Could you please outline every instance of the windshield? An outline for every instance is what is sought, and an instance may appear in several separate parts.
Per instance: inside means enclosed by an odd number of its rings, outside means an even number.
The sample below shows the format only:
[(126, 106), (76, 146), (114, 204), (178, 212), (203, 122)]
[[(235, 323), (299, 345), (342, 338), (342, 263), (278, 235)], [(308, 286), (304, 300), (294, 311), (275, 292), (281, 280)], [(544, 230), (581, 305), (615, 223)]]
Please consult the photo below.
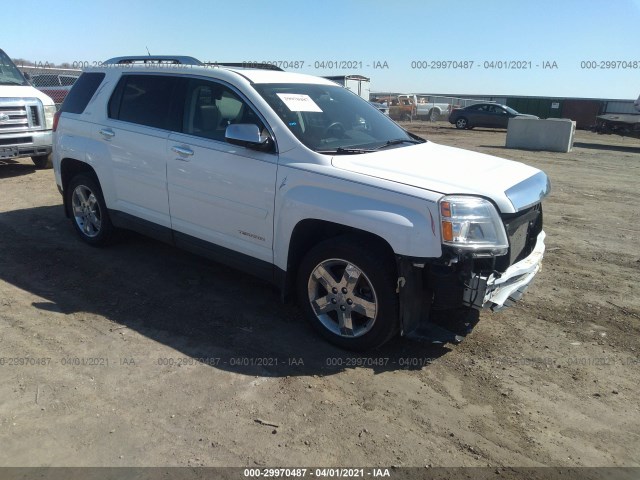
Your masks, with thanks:
[(399, 145), (422, 142), (409, 134), (368, 102), (346, 89), (336, 85), (298, 84), (259, 84), (253, 86), (273, 109), (298, 139), (309, 148), (321, 153), (334, 154), (359, 153), (372, 150), (387, 145)]
[(3, 50), (0, 50), (0, 85), (28, 85), (27, 81), (24, 78), (20, 72)]
[(504, 109), (508, 112), (513, 115), (517, 115), (520, 113), (518, 112), (512, 108), (507, 106), (504, 106)]

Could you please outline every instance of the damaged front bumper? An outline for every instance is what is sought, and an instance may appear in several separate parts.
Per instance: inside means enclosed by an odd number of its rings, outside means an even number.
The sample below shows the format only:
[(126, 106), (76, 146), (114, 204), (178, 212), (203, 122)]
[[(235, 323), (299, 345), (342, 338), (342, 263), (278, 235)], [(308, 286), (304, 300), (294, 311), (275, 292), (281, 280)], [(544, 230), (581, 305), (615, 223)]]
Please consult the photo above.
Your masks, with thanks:
[(542, 230), (537, 235), (535, 245), (527, 256), (510, 266), (503, 272), (482, 268), (476, 268), (471, 259), (445, 264), (420, 264), (408, 259), (399, 258), (399, 266), (398, 292), (400, 296), (400, 314), (402, 333), (406, 337), (440, 343), (459, 343), (473, 328), (479, 319), (478, 311), (487, 308), (496, 311), (513, 304), (521, 298), (535, 276), (541, 270), (541, 263), (545, 249), (545, 234)]
[(494, 312), (507, 306), (511, 306), (522, 297), (533, 279), (540, 269), (545, 247), (544, 240), (546, 235), (542, 230), (537, 236), (535, 248), (527, 257), (512, 265), (503, 273), (494, 273), (487, 275), (472, 273), (470, 281), (465, 286), (463, 293), (463, 303), (476, 309), (491, 308)]

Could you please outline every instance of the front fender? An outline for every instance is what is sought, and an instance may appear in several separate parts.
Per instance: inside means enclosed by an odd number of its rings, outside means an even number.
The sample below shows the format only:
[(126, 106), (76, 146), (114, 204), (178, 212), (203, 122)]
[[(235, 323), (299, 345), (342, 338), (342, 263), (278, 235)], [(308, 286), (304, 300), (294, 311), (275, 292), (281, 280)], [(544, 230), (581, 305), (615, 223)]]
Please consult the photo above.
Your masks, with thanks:
[(441, 254), (441, 245), (436, 203), (423, 199), (383, 189), (333, 177), (314, 178), (313, 174), (288, 172), (285, 186), (281, 186), (276, 195), (274, 234), (274, 264), (286, 272), (290, 240), (296, 225), (303, 220), (313, 219), (326, 221), (371, 233), (385, 240), (391, 247), (396, 255), (423, 258), (438, 258)]

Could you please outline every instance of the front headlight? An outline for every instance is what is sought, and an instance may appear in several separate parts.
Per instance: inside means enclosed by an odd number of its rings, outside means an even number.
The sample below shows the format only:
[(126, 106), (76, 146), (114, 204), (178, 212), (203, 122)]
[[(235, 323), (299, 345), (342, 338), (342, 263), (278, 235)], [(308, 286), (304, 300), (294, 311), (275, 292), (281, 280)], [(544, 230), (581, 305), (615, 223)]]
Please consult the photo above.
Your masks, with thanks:
[(475, 251), (481, 250), (490, 252), (495, 255), (502, 255), (507, 253), (509, 244), (503, 224), (499, 215), (492, 203), (484, 199), (471, 196), (445, 196), (440, 201), (441, 227), (443, 243), (462, 251), (468, 250)]
[(57, 110), (56, 106), (54, 105), (45, 105), (44, 108), (44, 121), (45, 129), (51, 129), (53, 128), (53, 124), (54, 116)]

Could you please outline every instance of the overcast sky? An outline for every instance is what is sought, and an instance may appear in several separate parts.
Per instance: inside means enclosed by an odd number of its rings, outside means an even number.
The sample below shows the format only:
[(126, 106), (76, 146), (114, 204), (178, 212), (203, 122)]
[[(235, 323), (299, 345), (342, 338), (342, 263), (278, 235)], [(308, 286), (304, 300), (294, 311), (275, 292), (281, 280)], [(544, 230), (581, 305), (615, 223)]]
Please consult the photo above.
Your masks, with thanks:
[(0, 47), (11, 57), (43, 62), (92, 64), (114, 56), (154, 53), (191, 55), (203, 61), (264, 61), (285, 62), (285, 69), (318, 75), (362, 74), (371, 78), (371, 90), (496, 95), (528, 95), (636, 99), (640, 91), (640, 0), (581, 1), (571, 0), (381, 1), (326, 0), (318, 2), (263, 0), (257, 1), (163, 0), (157, 1), (111, 0), (71, 1), (22, 0), (3, 3)]

